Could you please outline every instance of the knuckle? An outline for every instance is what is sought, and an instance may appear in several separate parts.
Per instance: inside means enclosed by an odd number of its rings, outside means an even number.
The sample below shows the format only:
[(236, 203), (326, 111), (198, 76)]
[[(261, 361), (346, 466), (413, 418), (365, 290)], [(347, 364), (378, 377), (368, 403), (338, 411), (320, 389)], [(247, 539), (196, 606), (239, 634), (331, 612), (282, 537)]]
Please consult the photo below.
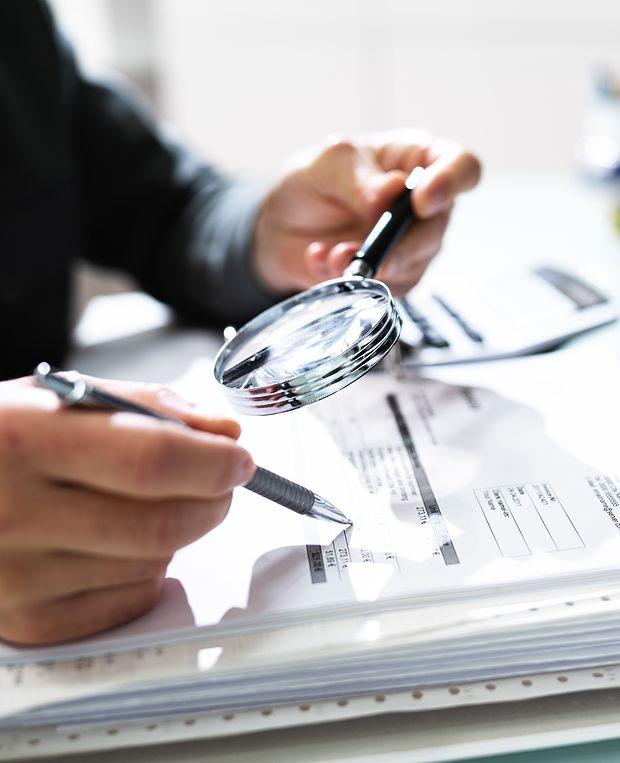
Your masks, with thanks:
[(144, 536), (142, 544), (143, 549), (148, 557), (157, 557), (174, 553), (179, 548), (185, 545), (183, 530), (184, 520), (183, 516), (184, 512), (180, 506), (165, 506), (153, 512), (144, 528)]
[(169, 387), (157, 383), (147, 382), (140, 385), (141, 389), (141, 395), (148, 403), (150, 405), (156, 408), (165, 407), (169, 404), (170, 400), (178, 399), (178, 395), (172, 391)]
[(151, 393), (154, 399), (158, 403), (165, 403), (169, 400), (177, 397), (176, 393), (173, 392), (169, 387), (153, 384), (149, 385), (152, 389)]
[(354, 153), (358, 150), (353, 139), (344, 135), (336, 133), (333, 133), (328, 137), (324, 151), (324, 156), (346, 156)]
[(201, 537), (219, 525), (227, 515), (232, 499), (232, 493), (214, 501), (196, 501), (169, 506), (162, 510), (156, 518), (147, 534), (145, 550), (149, 556), (166, 557), (165, 559), (159, 559), (151, 569), (149, 577), (158, 578), (166, 571), (170, 556), (176, 551)]
[(145, 382), (143, 387), (145, 396), (153, 399), (157, 399), (163, 392), (165, 388), (161, 385), (157, 383), (149, 382)]

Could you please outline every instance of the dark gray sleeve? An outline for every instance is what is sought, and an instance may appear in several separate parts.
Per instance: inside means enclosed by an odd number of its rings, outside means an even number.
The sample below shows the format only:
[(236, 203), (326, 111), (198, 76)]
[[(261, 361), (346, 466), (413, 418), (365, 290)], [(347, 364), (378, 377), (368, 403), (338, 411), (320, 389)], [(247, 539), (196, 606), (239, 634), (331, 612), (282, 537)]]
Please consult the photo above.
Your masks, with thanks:
[(83, 257), (95, 263), (131, 273), (144, 289), (192, 319), (208, 323), (243, 322), (278, 299), (264, 290), (256, 278), (250, 260), (255, 220), (264, 192), (258, 182), (229, 179), (209, 165), (200, 162), (162, 134), (139, 99), (125, 87), (87, 80), (80, 72), (68, 47), (60, 40), (71, 107), (72, 125), (81, 208)]
[(163, 263), (162, 278), (177, 293), (183, 293), (188, 305), (204, 306), (206, 297), (210, 314), (229, 320), (245, 321), (279, 299), (265, 290), (257, 279), (250, 261), (256, 216), (264, 195), (264, 184), (258, 180), (226, 181), (215, 193), (207, 189), (198, 191), (187, 206), (180, 224), (175, 228), (169, 250), (183, 252), (183, 268), (178, 267), (174, 256), (167, 257)]

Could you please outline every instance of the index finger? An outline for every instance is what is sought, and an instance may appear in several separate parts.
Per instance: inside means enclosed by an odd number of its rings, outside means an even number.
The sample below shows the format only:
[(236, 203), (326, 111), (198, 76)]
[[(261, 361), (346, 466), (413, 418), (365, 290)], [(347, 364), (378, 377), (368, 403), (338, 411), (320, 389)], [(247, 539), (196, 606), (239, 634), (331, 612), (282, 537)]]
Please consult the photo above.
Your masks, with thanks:
[[(37, 438), (28, 438), (38, 473), (51, 479), (77, 484), (112, 493), (147, 498), (186, 497), (200, 498), (221, 496), (250, 479), (255, 469), (251, 455), (230, 437), (210, 433), (132, 413), (89, 412), (60, 408), (55, 411), (33, 412), (30, 424), (37, 433)], [(27, 427), (29, 423), (22, 419), (23, 426)]]
[(450, 141), (434, 137), (424, 131), (407, 129), (400, 129), (377, 134), (370, 137), (369, 141), (384, 172), (400, 170), (408, 174), (417, 166), (425, 167), (426, 172), (414, 191), (414, 208), (418, 216), (426, 218), (450, 208), (458, 194), (471, 189), (478, 183), (481, 173), (481, 165), (479, 160), (473, 153)]
[(421, 218), (426, 218), (449, 209), (458, 194), (472, 189), (479, 181), (481, 174), (481, 164), (477, 157), (471, 152), (450, 143), (439, 141), (427, 147), (426, 166), (426, 171), (414, 191), (413, 200), (415, 211)]
[[(224, 435), (238, 440), (241, 430), (238, 422), (220, 414), (219, 411), (207, 411), (167, 387), (154, 383), (115, 380), (80, 374), (83, 379), (93, 386), (115, 396), (127, 401), (143, 405), (147, 408), (183, 421), (191, 427), (207, 432)], [(27, 387), (36, 387), (37, 383), (33, 375), (19, 380)], [(62, 375), (72, 372), (58, 372)]]

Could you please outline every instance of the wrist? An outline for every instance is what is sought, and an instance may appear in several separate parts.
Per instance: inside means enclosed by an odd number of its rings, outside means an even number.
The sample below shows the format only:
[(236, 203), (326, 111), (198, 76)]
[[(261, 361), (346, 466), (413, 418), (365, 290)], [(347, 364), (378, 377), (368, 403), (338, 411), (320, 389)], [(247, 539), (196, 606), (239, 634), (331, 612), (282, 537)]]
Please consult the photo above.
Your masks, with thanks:
[(273, 221), (272, 204), (272, 194), (268, 193), (261, 205), (256, 218), (250, 264), (259, 283), (266, 291), (276, 296), (282, 297), (296, 291), (295, 285), (286, 282), (286, 272), (278, 256), (278, 241), (280, 237), (278, 227)]

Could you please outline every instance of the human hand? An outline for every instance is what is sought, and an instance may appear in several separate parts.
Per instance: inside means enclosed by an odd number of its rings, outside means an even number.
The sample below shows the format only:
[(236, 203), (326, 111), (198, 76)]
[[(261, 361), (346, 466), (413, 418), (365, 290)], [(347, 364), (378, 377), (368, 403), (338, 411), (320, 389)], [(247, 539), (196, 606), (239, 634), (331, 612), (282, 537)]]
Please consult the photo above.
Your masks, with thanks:
[(474, 187), (479, 180), (481, 169), (478, 158), (454, 144), (414, 130), (388, 132), (351, 140), (335, 139), (300, 153), (286, 167), (267, 196), (257, 220), (254, 249), (254, 266), (259, 277), (268, 289), (276, 293), (284, 294), (306, 288), (319, 281), (339, 277), (380, 215), (403, 189), (406, 177), (418, 164), (427, 170), (414, 192), (412, 203), (418, 219), (390, 254), (375, 276), (386, 282), (396, 296), (406, 293), (420, 278), (440, 246), (454, 200), (458, 194)]
[(22, 644), (42, 644), (84, 636), (121, 623), (141, 614), (156, 601), (171, 554), (216, 527), (228, 512), (233, 487), (249, 481), (255, 469), (250, 454), (235, 442), (241, 430), (234, 420), (201, 417), (187, 402), (161, 387), (124, 382), (96, 382), (111, 392), (183, 420), (191, 426), (186, 428), (141, 415), (121, 412), (86, 412), (64, 407), (52, 392), (36, 387), (29, 378), (0, 383), (0, 638)]

